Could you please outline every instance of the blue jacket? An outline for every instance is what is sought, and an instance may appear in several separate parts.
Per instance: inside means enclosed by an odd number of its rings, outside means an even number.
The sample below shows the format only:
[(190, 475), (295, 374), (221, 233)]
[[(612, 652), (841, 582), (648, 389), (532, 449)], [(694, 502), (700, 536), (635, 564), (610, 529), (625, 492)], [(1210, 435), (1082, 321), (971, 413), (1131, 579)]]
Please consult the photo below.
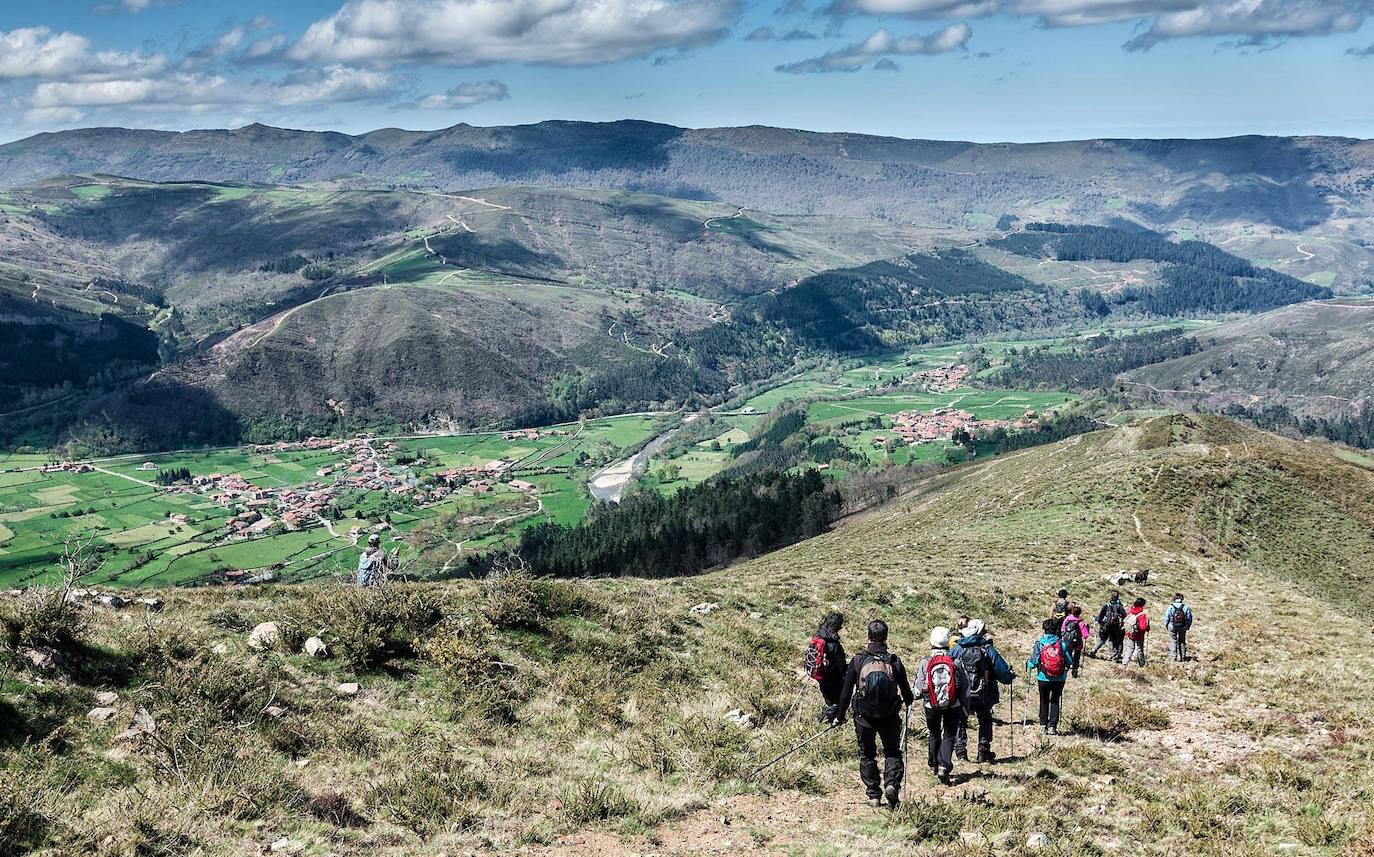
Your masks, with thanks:
[(988, 707), (996, 706), (1000, 701), (1000, 691), (999, 684), (1011, 684), (1015, 678), (1009, 664), (997, 651), (991, 640), (980, 635), (976, 636), (967, 636), (959, 640), (950, 650), (950, 657), (959, 663), (961, 650), (979, 647), (984, 648), (992, 664), (995, 681), (991, 682), (988, 688), (985, 702)]
[(1193, 614), (1190, 607), (1186, 603), (1172, 602), (1166, 612), (1164, 618), (1164, 622), (1167, 629), (1171, 631), (1175, 630), (1173, 622), (1176, 611), (1182, 610), (1184, 617), (1184, 624), (1183, 629), (1185, 632), (1190, 629), (1193, 622)]
[(1035, 643), (1026, 665), (1028, 670), (1034, 670), (1037, 681), (1058, 682), (1063, 682), (1067, 680), (1073, 662), (1071, 653), (1066, 646), (1061, 646), (1065, 661), (1066, 668), (1064, 674), (1058, 677), (1051, 677), (1039, 669), (1039, 659), (1042, 648), (1060, 642), (1060, 636), (1053, 634), (1044, 634)]

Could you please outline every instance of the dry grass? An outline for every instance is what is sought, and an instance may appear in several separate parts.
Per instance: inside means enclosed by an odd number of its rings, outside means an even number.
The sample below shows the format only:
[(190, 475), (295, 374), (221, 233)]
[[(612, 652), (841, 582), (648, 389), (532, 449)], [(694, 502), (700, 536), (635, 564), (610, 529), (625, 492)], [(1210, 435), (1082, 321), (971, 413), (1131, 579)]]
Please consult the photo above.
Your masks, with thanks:
[[(48, 629), (29, 601), (0, 600), (10, 633), (0, 651), (0, 843), (11, 852), (243, 855), (285, 836), (315, 853), (405, 855), (475, 851), (620, 852), (1019, 854), (1032, 831), (1051, 836), (1051, 853), (1096, 853), (1124, 848), (1145, 854), (1370, 854), (1374, 835), (1369, 627), (1350, 603), (1289, 585), (1296, 565), (1263, 566), (1185, 548), (1198, 521), (1173, 491), (1157, 494), (1161, 469), (1209, 468), (1226, 453), (1199, 449), (1199, 428), (1149, 427), (1155, 448), (1139, 451), (1125, 432), (1096, 435), (940, 475), (938, 483), (824, 536), (743, 565), (687, 580), (558, 582), (524, 576), (366, 591), (334, 586), (169, 591), (162, 615), (85, 607), (70, 630)], [(1065, 719), (1076, 734), (1042, 742), (1030, 729), (1017, 732), (1015, 760), (987, 768), (948, 791), (924, 777), (919, 735), (913, 735), (906, 804), (893, 815), (860, 810), (849, 729), (819, 740), (749, 784), (741, 774), (815, 732), (815, 690), (807, 686), (799, 711), (793, 668), (818, 617), (836, 607), (848, 615), (850, 648), (865, 619), (879, 614), (891, 621), (894, 647), (914, 663), (929, 629), (965, 612), (990, 619), (997, 644), (1019, 672), (1051, 593), (1063, 584), (1090, 607), (1110, 591), (1107, 574), (1151, 567), (1153, 584), (1140, 588), (1156, 613), (1176, 588), (1187, 592), (1199, 619), (1191, 640), (1198, 662), (1168, 664), (1157, 632), (1145, 672), (1091, 660), (1065, 693)], [(291, 646), (261, 654), (245, 647), (246, 629), (268, 619), (290, 629), (288, 643), (321, 631), (339, 657), (317, 662)], [(41, 674), (14, 653), (21, 640), (61, 632), (71, 657), (57, 673)], [(115, 719), (102, 725), (85, 718), (102, 689), (118, 693)], [(141, 707), (156, 724), (153, 735), (121, 738)], [(1253, 460), (1274, 458), (1280, 442), (1245, 436)], [(998, 727), (995, 749), (1008, 757), (1011, 726)], [(725, 719), (731, 708), (751, 715), (755, 729)], [(343, 680), (363, 686), (355, 698), (334, 691)], [(1287, 477), (1312, 464), (1296, 458), (1283, 464)], [(1313, 653), (1341, 651), (1340, 669)], [(1018, 682), (1017, 716), (1026, 716), (1024, 686)], [(704, 601), (720, 605), (706, 616), (689, 609)]]

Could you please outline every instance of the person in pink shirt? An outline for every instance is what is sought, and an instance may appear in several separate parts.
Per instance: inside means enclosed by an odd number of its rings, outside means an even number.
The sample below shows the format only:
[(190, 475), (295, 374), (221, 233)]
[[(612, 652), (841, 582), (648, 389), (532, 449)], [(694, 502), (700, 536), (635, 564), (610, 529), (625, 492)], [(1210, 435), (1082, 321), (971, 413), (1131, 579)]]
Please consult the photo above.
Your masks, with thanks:
[(1072, 604), (1061, 626), (1061, 638), (1071, 654), (1072, 676), (1078, 678), (1081, 661), (1081, 656), (1092, 633), (1090, 624), (1082, 618), (1080, 605)]

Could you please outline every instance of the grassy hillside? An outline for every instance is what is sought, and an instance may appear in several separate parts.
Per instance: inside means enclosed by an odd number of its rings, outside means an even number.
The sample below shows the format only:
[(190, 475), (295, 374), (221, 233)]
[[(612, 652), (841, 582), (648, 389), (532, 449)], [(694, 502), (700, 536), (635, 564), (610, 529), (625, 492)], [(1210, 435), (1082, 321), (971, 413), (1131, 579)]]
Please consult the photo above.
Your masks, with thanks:
[[(1039, 853), (1360, 854), (1374, 846), (1369, 624), (1368, 535), (1374, 474), (1326, 452), (1210, 418), (1174, 417), (1096, 433), (941, 473), (833, 532), (737, 567), (681, 580), (534, 581), (516, 573), (488, 580), (364, 591), (326, 586), (165, 592), (166, 609), (127, 621), (103, 605), (58, 615), (33, 596), (4, 596), (7, 671), (0, 693), (0, 826), (7, 842), (54, 852), (238, 854), (275, 843), (280, 852), (398, 855), (524, 849), (531, 853), (1026, 854), (1031, 833), (1049, 837)], [(1066, 736), (1044, 742), (1030, 729), (997, 728), (998, 765), (962, 766), (951, 789), (922, 776), (917, 733), (905, 806), (895, 814), (861, 807), (848, 731), (819, 740), (750, 785), (739, 775), (814, 731), (815, 690), (806, 687), (800, 713), (793, 670), (816, 619), (834, 606), (849, 614), (851, 649), (864, 619), (879, 614), (892, 621), (894, 648), (914, 659), (929, 628), (965, 612), (988, 619), (1001, 649), (1022, 657), (1053, 591), (1063, 584), (1090, 606), (1109, 591), (1108, 575), (1150, 567), (1151, 584), (1125, 588), (1150, 600), (1154, 617), (1175, 589), (1187, 592), (1198, 616), (1190, 664), (1154, 661), (1142, 672), (1091, 660), (1066, 692)], [(265, 619), (280, 623), (282, 650), (257, 654), (246, 646), (247, 630)], [(14, 646), (50, 647), (67, 655), (64, 666), (42, 674)], [(331, 661), (297, 655), (302, 637), (318, 631), (334, 650)], [(1308, 533), (1344, 533), (1315, 547)], [(754, 726), (743, 728), (726, 715), (737, 708)]]
[(1352, 412), (1371, 400), (1374, 356), (1369, 347), (1374, 338), (1374, 303), (1366, 299), (1341, 298), (1290, 306), (1193, 334), (1204, 347), (1196, 353), (1135, 370), (1121, 377), (1129, 392), (1179, 406), (1219, 410), (1231, 404), (1259, 408), (1280, 404), (1301, 415), (1327, 415)]
[(482, 128), (462, 125), (429, 133), (386, 129), (362, 135), (293, 131), (254, 125), (230, 131), (159, 132), (122, 129), (90, 129), (44, 134), (0, 147), (2, 172), (14, 185), (61, 173), (106, 172), (162, 181), (335, 182), (376, 187), (379, 182), (451, 188), (513, 183), (640, 190), (683, 198), (730, 199), (760, 209), (866, 215), (882, 210), (955, 225), (971, 212), (995, 218), (1008, 212), (1034, 218), (1139, 215), (1157, 224), (1187, 220), (1204, 224), (1247, 222), (1299, 229), (1326, 222), (1342, 207), (1368, 208), (1370, 143), (1347, 139), (1246, 137), (1212, 140), (1100, 140), (1022, 145), (908, 140), (852, 134), (813, 133), (757, 126), (694, 130), (643, 122), (582, 123), (554, 121), (525, 126)]

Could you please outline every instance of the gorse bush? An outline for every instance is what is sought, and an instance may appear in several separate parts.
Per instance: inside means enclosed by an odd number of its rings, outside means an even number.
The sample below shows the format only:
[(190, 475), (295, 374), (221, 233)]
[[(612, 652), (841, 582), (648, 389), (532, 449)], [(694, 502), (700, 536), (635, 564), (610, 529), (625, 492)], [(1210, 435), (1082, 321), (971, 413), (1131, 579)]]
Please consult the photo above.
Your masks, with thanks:
[(404, 747), (394, 768), (370, 789), (367, 801), (377, 812), (423, 836), (433, 835), (440, 832), (466, 830), (478, 822), (480, 801), (488, 794), (488, 786), (472, 765), (457, 754), (455, 749), (435, 740), (418, 738)]
[(397, 646), (409, 648), (416, 637), (441, 618), (440, 603), (437, 597), (427, 592), (395, 586), (359, 587), (347, 584), (330, 584), (317, 587), (278, 623), (281, 628), (283, 648), (295, 652), (307, 636), (322, 633), (337, 655), (348, 665), (356, 669), (370, 668), (383, 662)]
[(18, 597), (0, 602), (0, 620), (3, 624), (6, 643), (9, 647), (30, 646), (66, 650), (76, 645), (87, 632), (89, 625), (88, 617), (79, 606), (65, 600), (63, 590), (45, 589), (30, 589)]
[(638, 803), (626, 796), (620, 787), (601, 778), (585, 778), (564, 791), (560, 798), (562, 815), (572, 825), (582, 825), (607, 821), (631, 815), (643, 809)]

